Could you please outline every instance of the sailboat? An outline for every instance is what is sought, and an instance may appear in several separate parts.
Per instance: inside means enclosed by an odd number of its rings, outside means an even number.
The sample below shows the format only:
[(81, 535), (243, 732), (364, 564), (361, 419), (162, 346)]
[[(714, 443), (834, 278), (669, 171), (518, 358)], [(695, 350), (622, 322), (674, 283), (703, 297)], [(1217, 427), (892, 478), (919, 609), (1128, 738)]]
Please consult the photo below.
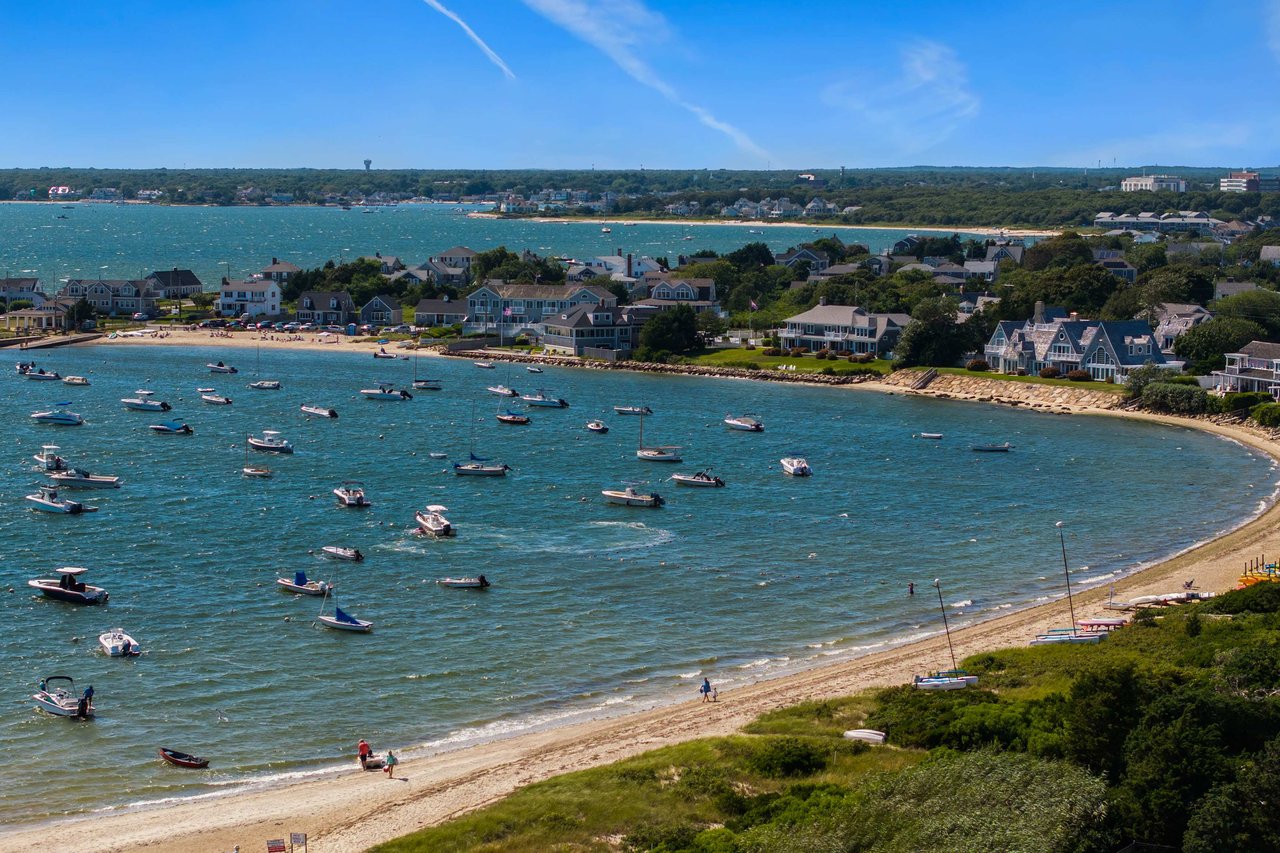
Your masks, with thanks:
[(1059, 534), (1071, 623), (1068, 629), (1053, 629), (1044, 634), (1039, 634), (1031, 641), (1030, 645), (1071, 644), (1086, 644), (1099, 642), (1106, 634), (1102, 631), (1090, 631), (1080, 632), (1075, 616), (1073, 598), (1070, 581), (1070, 576), (1065, 549), (1064, 524), (1061, 520), (1055, 524)]
[(663, 446), (645, 447), (643, 440), (643, 428), (644, 418), (643, 413), (640, 417), (640, 424), (638, 446), (636, 453), (637, 458), (644, 461), (669, 462), (676, 463), (681, 462), (682, 458), (678, 452), (680, 447), (672, 446)]
[(373, 623), (369, 621), (359, 619), (343, 611), (335, 602), (334, 613), (330, 615), (324, 612), (326, 604), (330, 597), (331, 586), (326, 589), (322, 604), (321, 611), (316, 620), (324, 626), (332, 629), (353, 632), (368, 633), (372, 631)]
[(913, 679), (913, 688), (923, 690), (952, 690), (961, 689), (977, 684), (977, 677), (957, 668), (947, 617), (940, 586), (940, 579), (935, 579), (933, 584), (937, 592), (953, 669), (922, 676), (916, 675)]
[[(257, 390), (281, 390), (282, 386), (279, 380), (270, 380), (255, 378), (255, 381), (249, 383), (248, 387)], [(255, 377), (260, 376), (260, 342), (257, 346), (257, 350), (255, 366)]]
[(250, 446), (246, 440), (245, 447), (245, 462), (242, 471), (242, 476), (246, 478), (259, 478), (263, 479), (272, 477), (272, 471), (266, 466), (251, 465), (249, 459), (249, 454)]
[(453, 463), (453, 470), (456, 476), (473, 476), (496, 477), (504, 476), (510, 467), (504, 464), (499, 465), (487, 464), (489, 460), (478, 456), (474, 453), (476, 420), (475, 415), (475, 402), (473, 398), (471, 417), (472, 424), (471, 439), (471, 447), (469, 453), (469, 461), (462, 463)]
[(418, 357), (415, 355), (413, 359), (414, 373), (412, 384), (413, 390), (442, 390), (442, 380), (437, 378), (425, 378), (419, 379), (417, 373)]

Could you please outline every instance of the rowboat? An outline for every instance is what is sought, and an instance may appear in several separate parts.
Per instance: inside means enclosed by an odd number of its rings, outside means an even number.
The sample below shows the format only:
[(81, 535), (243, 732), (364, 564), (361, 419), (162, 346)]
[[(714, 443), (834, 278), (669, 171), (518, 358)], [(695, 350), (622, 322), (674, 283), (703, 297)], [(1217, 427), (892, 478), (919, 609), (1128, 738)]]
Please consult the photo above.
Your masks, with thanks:
[(972, 682), (966, 677), (951, 677), (933, 676), (923, 677), (916, 675), (913, 680), (913, 687), (917, 689), (935, 691), (941, 691), (963, 689), (970, 686)]
[(207, 767), (210, 762), (206, 759), (182, 752), (167, 748), (159, 748), (158, 753), (161, 758), (170, 764), (189, 769), (202, 769)]
[(336, 586), (324, 581), (310, 580), (304, 571), (296, 571), (293, 579), (283, 578), (277, 578), (277, 588), (283, 591), (312, 596), (324, 595)]
[(869, 729), (855, 729), (843, 732), (843, 738), (846, 739), (860, 741), (877, 745), (881, 745), (885, 743), (886, 739), (886, 733), (877, 730)]
[(724, 419), (724, 424), (733, 430), (753, 432), (763, 432), (764, 428), (762, 423), (758, 420), (747, 416), (740, 416), (736, 417), (727, 415)]
[(647, 406), (613, 406), (614, 412), (620, 415), (632, 415), (636, 416), (643, 415), (652, 415), (653, 411)]
[(468, 589), (485, 589), (490, 587), (491, 583), (486, 579), (485, 575), (481, 575), (474, 577), (450, 577), (440, 578), (435, 582), (439, 585), (453, 588)]
[(335, 409), (318, 406), (306, 405), (300, 405), (300, 410), (308, 416), (319, 417), (334, 419), (338, 418), (338, 414)]
[(637, 507), (652, 508), (660, 508), (665, 504), (665, 500), (656, 492), (645, 494), (639, 493), (631, 486), (627, 486), (624, 490), (602, 490), (601, 494), (609, 504)]
[(669, 478), (678, 485), (693, 487), (725, 487), (725, 482), (720, 477), (712, 475), (707, 471), (700, 471), (693, 474), (686, 474), (680, 473), (674, 474)]
[(788, 457), (780, 460), (784, 473), (798, 477), (807, 477), (812, 475), (812, 470), (805, 459), (801, 457)]
[(48, 676), (40, 681), (38, 691), (31, 696), (36, 702), (36, 709), (58, 716), (83, 719), (93, 718), (96, 710), (92, 701), (94, 693), (92, 685), (78, 695), (72, 677), (62, 676)]
[(935, 433), (923, 432), (915, 436), (922, 439), (939, 440), (943, 438), (943, 433)]
[(70, 603), (91, 605), (107, 603), (110, 594), (103, 588), (85, 584), (75, 579), (88, 570), (80, 567), (66, 567), (55, 570), (58, 578), (40, 578), (28, 580), (28, 586), (40, 591), (45, 597)]
[(73, 467), (69, 470), (49, 472), (46, 476), (57, 486), (65, 488), (83, 488), (88, 489), (119, 488), (121, 479), (117, 476), (95, 475), (83, 469)]
[(364, 555), (356, 548), (349, 548), (338, 546), (323, 546), (321, 550), (324, 555), (331, 558), (357, 562), (364, 560)]
[(135, 657), (141, 655), (141, 649), (139, 644), (121, 628), (115, 628), (100, 635), (99, 643), (105, 653), (111, 657)]
[(335, 611), (333, 615), (322, 614), (317, 617), (317, 621), (329, 628), (346, 631), (367, 633), (371, 631), (374, 623), (362, 620), (348, 614), (340, 608), (335, 606)]

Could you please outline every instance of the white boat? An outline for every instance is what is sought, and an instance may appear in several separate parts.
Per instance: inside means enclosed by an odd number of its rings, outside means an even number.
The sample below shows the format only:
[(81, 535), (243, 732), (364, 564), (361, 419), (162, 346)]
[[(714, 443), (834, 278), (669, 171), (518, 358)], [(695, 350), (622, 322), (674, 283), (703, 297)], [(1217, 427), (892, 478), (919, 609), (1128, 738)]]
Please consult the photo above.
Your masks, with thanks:
[(383, 385), (376, 389), (362, 389), (360, 392), (366, 399), (387, 401), (400, 400), (412, 400), (412, 395), (403, 390), (397, 390), (387, 385)]
[(843, 738), (846, 739), (860, 741), (876, 745), (883, 745), (886, 741), (886, 733), (881, 731), (870, 729), (856, 729), (843, 732)]
[(170, 411), (172, 407), (166, 402), (151, 399), (154, 392), (147, 390), (136, 390), (134, 398), (122, 398), (121, 401), (127, 409), (142, 411)]
[(1068, 644), (1092, 644), (1100, 642), (1107, 634), (1100, 632), (1092, 632), (1080, 633), (1068, 630), (1061, 632), (1053, 632), (1037, 635), (1029, 644), (1033, 646)]
[(438, 585), (454, 588), (469, 589), (484, 589), (489, 588), (491, 584), (484, 575), (480, 575), (473, 577), (446, 577), (435, 580)]
[(68, 488), (100, 489), (107, 488), (119, 488), (121, 479), (117, 476), (95, 475), (83, 469), (73, 467), (68, 470), (49, 472), (48, 477), (57, 487)]
[(594, 420), (589, 422), (585, 425), (585, 429), (594, 433), (601, 434), (607, 434), (609, 430), (609, 427), (599, 420)]
[(248, 446), (259, 451), (280, 454), (292, 454), (295, 450), (290, 442), (280, 437), (280, 433), (275, 430), (264, 430), (261, 436), (247, 436)]
[(184, 422), (180, 421), (169, 421), (158, 424), (149, 425), (149, 429), (159, 434), (186, 435), (194, 435), (194, 430)]
[(47, 372), (42, 369), (30, 371), (25, 374), (28, 379), (40, 381), (60, 381), (63, 377), (55, 371), (51, 371)]
[(86, 377), (75, 375), (68, 375), (62, 379), (64, 384), (74, 386), (87, 386), (91, 384)]
[(519, 396), (518, 392), (505, 385), (499, 384), (492, 386), (487, 386), (486, 390), (493, 394), (504, 397), (514, 397)]
[(335, 605), (335, 611), (333, 615), (322, 614), (317, 617), (317, 621), (326, 626), (333, 629), (354, 632), (368, 633), (372, 631), (373, 622), (362, 620), (350, 615)]
[(805, 459), (801, 457), (787, 457), (780, 460), (784, 473), (798, 477), (807, 477), (812, 475), (812, 470)]
[(418, 531), (423, 534), (440, 537), (456, 536), (456, 530), (451, 523), (442, 513), (449, 511), (447, 507), (440, 505), (431, 505), (416, 513), (415, 518), (419, 526)]
[(340, 546), (323, 546), (321, 550), (323, 555), (335, 559), (359, 562), (364, 559), (364, 555), (356, 548), (348, 548)]
[(33, 459), (37, 462), (40, 469), (46, 471), (62, 471), (67, 469), (67, 463), (58, 453), (60, 447), (56, 445), (43, 445), (40, 453), (33, 455)]
[(38, 422), (59, 425), (80, 425), (84, 423), (83, 416), (61, 407), (69, 404), (58, 404), (59, 407), (46, 411), (33, 412), (30, 417)]
[(464, 463), (453, 463), (454, 475), (463, 476), (505, 477), (507, 471), (511, 470), (510, 466), (503, 464), (497, 465), (485, 464), (486, 460), (472, 455), (471, 461)]
[(989, 453), (998, 452), (1010, 452), (1014, 447), (1007, 441), (1002, 444), (997, 445), (995, 444), (975, 445), (971, 447), (972, 451)]
[(713, 488), (726, 486), (722, 478), (712, 475), (707, 471), (700, 471), (693, 474), (686, 474), (680, 473), (674, 474), (670, 477), (677, 485), (693, 487)]
[(209, 363), (205, 365), (211, 373), (226, 374), (234, 374), (238, 373), (237, 368), (224, 364), (221, 360), (216, 363)]
[(60, 498), (56, 487), (49, 485), (40, 485), (37, 493), (26, 496), (26, 500), (30, 501), (34, 504), (33, 509), (41, 512), (68, 514), (78, 514), (96, 512), (98, 508), (94, 506), (89, 506), (70, 499)]
[(543, 369), (539, 367), (533, 366), (527, 366), (526, 371), (532, 374), (539, 374), (543, 373)]
[(613, 406), (614, 412), (620, 415), (633, 415), (637, 416), (644, 415), (652, 415), (653, 411), (647, 406)]
[(85, 584), (77, 578), (88, 569), (80, 567), (64, 567), (55, 570), (56, 578), (40, 578), (28, 580), (28, 586), (38, 590), (46, 597), (70, 603), (91, 605), (104, 604), (109, 600), (109, 593), (103, 588)]
[(659, 446), (645, 447), (643, 441), (643, 432), (644, 426), (643, 415), (641, 415), (638, 443), (636, 455), (639, 460), (647, 461), (677, 463), (683, 461), (678, 451), (680, 447), (672, 446)]
[(724, 424), (733, 430), (753, 432), (764, 432), (763, 424), (757, 419), (746, 416), (740, 416), (736, 417), (727, 415), (724, 419)]
[(368, 507), (372, 504), (367, 498), (362, 484), (355, 481), (346, 481), (333, 489), (333, 493), (337, 498), (340, 504), (346, 507)]
[(612, 229), (608, 227), (602, 227), (600, 232), (606, 234), (611, 233)]
[(959, 677), (929, 676), (923, 677), (916, 675), (913, 680), (913, 687), (917, 689), (935, 691), (957, 690), (966, 688), (976, 681), (976, 677), (969, 676)]
[(231, 405), (233, 399), (211, 392), (201, 394), (200, 399), (206, 403), (218, 405)]
[(285, 578), (277, 578), (278, 590), (305, 595), (316, 596), (324, 595), (333, 589), (334, 585), (324, 581), (310, 580), (304, 571), (296, 571), (293, 579)]
[(96, 711), (92, 701), (94, 693), (92, 685), (81, 692), (77, 692), (72, 678), (65, 676), (48, 676), (40, 681), (38, 691), (31, 696), (36, 703), (36, 709), (58, 716), (73, 718), (88, 719), (93, 717)]
[(308, 416), (319, 417), (334, 419), (338, 418), (338, 414), (335, 409), (318, 406), (306, 405), (301, 405), (300, 410)]
[(249, 383), (248, 387), (257, 390), (281, 390), (282, 386), (280, 381), (276, 380), (259, 380)]
[(447, 459), (447, 453), (443, 452), (429, 452), (428, 454), (429, 458), (434, 459), (440, 460)]
[(935, 433), (923, 432), (916, 435), (918, 438), (932, 440), (940, 440), (944, 437), (942, 433)]
[(607, 503), (611, 504), (635, 507), (658, 508), (665, 504), (665, 499), (655, 492), (647, 494), (638, 493), (632, 486), (628, 486), (621, 490), (602, 490), (601, 494)]
[(485, 369), (495, 369), (495, 367), (492, 363), (488, 362), (480, 361), (476, 361), (472, 363), (478, 368)]
[(556, 408), (568, 408), (569, 404), (564, 399), (555, 397), (551, 395), (544, 389), (539, 389), (536, 394), (521, 396), (523, 402), (530, 406)]
[(441, 379), (425, 378), (421, 379), (416, 379), (412, 380), (412, 387), (416, 390), (442, 390), (443, 385)]
[(141, 649), (139, 644), (121, 628), (114, 628), (110, 631), (100, 634), (99, 643), (105, 653), (111, 657), (132, 657), (141, 655)]
[(242, 476), (246, 478), (250, 478), (267, 479), (273, 476), (272, 472), (269, 468), (246, 465), (242, 469)]

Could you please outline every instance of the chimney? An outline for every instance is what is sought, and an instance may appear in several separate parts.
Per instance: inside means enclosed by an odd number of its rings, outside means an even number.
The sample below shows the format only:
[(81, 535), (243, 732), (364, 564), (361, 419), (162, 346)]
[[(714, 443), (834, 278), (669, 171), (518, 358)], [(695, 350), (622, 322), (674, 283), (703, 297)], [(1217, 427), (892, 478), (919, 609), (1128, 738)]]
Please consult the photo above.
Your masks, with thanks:
[(1078, 312), (1072, 311), (1069, 316), (1070, 321), (1076, 321), (1079, 319)]
[(632, 274), (633, 263), (632, 265), (633, 257), (629, 252), (626, 256), (626, 276), (631, 278)]
[(272, 265), (278, 264), (278, 258), (274, 257), (272, 257)]
[(1033, 324), (1039, 325), (1044, 323), (1044, 304), (1042, 300), (1036, 300), (1033, 318)]
[(616, 251), (616, 255), (620, 258), (623, 254), (622, 250), (621, 248), (617, 248)]

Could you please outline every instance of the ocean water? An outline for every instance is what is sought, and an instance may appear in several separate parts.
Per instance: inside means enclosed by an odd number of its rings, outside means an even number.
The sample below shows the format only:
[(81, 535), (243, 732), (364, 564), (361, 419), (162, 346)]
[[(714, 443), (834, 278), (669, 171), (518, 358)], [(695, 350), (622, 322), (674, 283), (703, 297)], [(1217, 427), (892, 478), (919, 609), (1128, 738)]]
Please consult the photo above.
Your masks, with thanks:
[[(443, 377), (445, 389), (395, 403), (366, 402), (357, 392), (377, 381), (410, 382), (415, 364), (340, 353), (98, 346), (38, 353), (42, 367), (89, 376), (92, 386), (75, 389), (1, 373), (0, 533), (5, 623), (0, 652), (1, 821), (12, 822), (202, 795), (351, 767), (358, 738), (413, 754), (584, 717), (691, 699), (704, 675), (721, 687), (840, 659), (941, 630), (932, 580), (939, 577), (953, 626), (1063, 594), (1057, 520), (1066, 522), (1068, 559), (1077, 583), (1098, 584), (1234, 526), (1258, 511), (1274, 490), (1278, 474), (1268, 458), (1237, 444), (1186, 429), (827, 388), (552, 368), (537, 377), (517, 368), (480, 371), (464, 360), (420, 359), (417, 374)], [(77, 517), (34, 514), (23, 499), (40, 480), (30, 456), (51, 441), (76, 465), (125, 479), (121, 490), (79, 493), (100, 512)], [(273, 581), (299, 569), (337, 584), (339, 605), (376, 625), (370, 636), (334, 632), (312, 625), (321, 601), (279, 593)], [(38, 714), (29, 698), (38, 679), (62, 673), (95, 687), (100, 716), (87, 724)], [(107, 607), (76, 607), (35, 597), (25, 582), (64, 564), (90, 567), (86, 580), (111, 590)], [(483, 389), (500, 380), (523, 391), (544, 387), (572, 404), (567, 410), (533, 410), (530, 427), (501, 426), (493, 417), (506, 404)], [(298, 448), (292, 457), (253, 456), (277, 472), (269, 481), (241, 479), (246, 434), (277, 428)], [(118, 399), (151, 388), (197, 430), (192, 437), (156, 436), (146, 428), (161, 416), (124, 410)], [(667, 466), (635, 459), (640, 419), (615, 416), (612, 405), (652, 406), (645, 442), (682, 445), (686, 463)], [(431, 451), (462, 459), (472, 449), (515, 468), (505, 479), (455, 478)], [(658, 511), (604, 505), (599, 490), (637, 480), (658, 489), (670, 502)], [(460, 533), (437, 542), (412, 535), (414, 511), (442, 502)], [(119, 625), (146, 650), (138, 660), (108, 659), (97, 650), (97, 635)], [(38, 426), (27, 414), (61, 400), (88, 418), (82, 427)], [(364, 481), (374, 505), (365, 511), (339, 508), (329, 490), (348, 478)], [(209, 771), (181, 771), (154, 758), (159, 745), (202, 754), (213, 761)], [(724, 489), (681, 489), (663, 478), (707, 466), (728, 482)], [(437, 587), (438, 576), (482, 573), (494, 583), (484, 593)], [(753, 413), (767, 424), (762, 435), (727, 431), (720, 421), (726, 413)], [(327, 544), (357, 546), (368, 556), (361, 564), (325, 561), (315, 553)], [(798, 481), (780, 473), (779, 458), (805, 454), (816, 476)], [(235, 399), (230, 407), (203, 405), (194, 389), (210, 385)], [(303, 402), (338, 408), (337, 420), (306, 420), (298, 410)], [(249, 390), (260, 361), (261, 374), (284, 382), (282, 392)], [(1017, 448), (1010, 454), (973, 454), (970, 444), (1007, 441)], [(203, 365), (221, 358), (242, 369), (237, 376), (211, 376)], [(604, 437), (582, 429), (595, 416), (613, 427)], [(944, 432), (942, 442), (912, 439), (920, 431)]]
[[(55, 204), (9, 204), (0, 204), (0, 275), (41, 277), (47, 293), (53, 293), (66, 278), (141, 278), (158, 269), (191, 268), (212, 291), (223, 276), (242, 277), (259, 271), (276, 256), (307, 269), (380, 252), (413, 265), (458, 244), (482, 251), (502, 246), (517, 252), (528, 249), (542, 255), (585, 257), (623, 253), (671, 258), (705, 248), (725, 253), (750, 242), (763, 241), (776, 253), (821, 236), (839, 235), (847, 242), (860, 242), (875, 252), (890, 247), (904, 232), (881, 229), (838, 227), (752, 227), (736, 225), (615, 224), (607, 235), (596, 222), (553, 223), (469, 218), (447, 205), (405, 205), (344, 211), (335, 207), (220, 207), (78, 204), (67, 210)], [(918, 234), (948, 234), (953, 232), (918, 230)]]

